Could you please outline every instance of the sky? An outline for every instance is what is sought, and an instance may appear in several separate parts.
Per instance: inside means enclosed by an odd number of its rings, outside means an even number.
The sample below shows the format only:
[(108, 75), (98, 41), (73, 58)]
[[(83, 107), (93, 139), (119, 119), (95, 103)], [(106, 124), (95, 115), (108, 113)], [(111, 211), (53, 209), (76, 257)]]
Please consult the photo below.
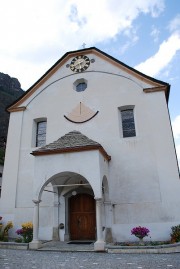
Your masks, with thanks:
[(180, 163), (180, 0), (50, 0), (33, 0), (29, 1), (25, 0), (0, 0), (1, 7), (0, 26), (1, 31), (0, 52), (0, 72), (4, 73), (16, 78), (20, 81), (22, 89), (26, 90), (31, 86), (60, 58), (67, 52), (82, 49), (82, 44), (86, 43), (86, 48), (94, 46), (143, 73), (168, 83), (172, 86), (168, 105), (171, 119), (176, 146), (177, 155)]

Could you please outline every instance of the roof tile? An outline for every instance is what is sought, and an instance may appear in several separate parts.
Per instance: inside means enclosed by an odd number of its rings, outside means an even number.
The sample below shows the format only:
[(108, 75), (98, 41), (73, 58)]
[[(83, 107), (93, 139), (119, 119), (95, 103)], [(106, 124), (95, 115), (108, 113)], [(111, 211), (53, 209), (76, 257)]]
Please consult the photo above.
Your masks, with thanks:
[(31, 153), (33, 156), (40, 155), (53, 154), (76, 151), (93, 150), (94, 150), (98, 149), (109, 162), (111, 158), (106, 152), (102, 146), (102, 145), (95, 141), (89, 138), (78, 131), (72, 131), (68, 133), (61, 137), (57, 140), (49, 144), (39, 148)]

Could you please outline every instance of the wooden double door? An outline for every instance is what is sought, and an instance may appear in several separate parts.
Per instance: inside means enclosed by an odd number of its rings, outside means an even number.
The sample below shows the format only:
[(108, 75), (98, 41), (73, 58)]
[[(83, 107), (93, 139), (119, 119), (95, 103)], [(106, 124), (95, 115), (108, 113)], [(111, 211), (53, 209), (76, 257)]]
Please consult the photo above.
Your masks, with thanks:
[(95, 201), (93, 196), (88, 194), (81, 194), (83, 193), (75, 195), (69, 198), (69, 209), (70, 239), (73, 240), (93, 240), (95, 239), (96, 227), (96, 218), (95, 205)]

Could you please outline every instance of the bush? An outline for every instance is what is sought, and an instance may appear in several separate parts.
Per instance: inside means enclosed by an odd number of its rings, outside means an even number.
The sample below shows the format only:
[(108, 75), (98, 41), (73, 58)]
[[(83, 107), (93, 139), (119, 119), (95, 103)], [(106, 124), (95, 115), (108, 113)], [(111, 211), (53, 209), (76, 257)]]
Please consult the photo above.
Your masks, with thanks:
[(33, 237), (33, 226), (32, 222), (25, 222), (27, 223), (22, 223), (22, 228), (17, 230), (16, 232), (18, 236), (19, 235), (23, 237), (23, 241), (24, 243), (28, 243), (32, 241)]
[(18, 237), (20, 238), (16, 238), (15, 241), (17, 243), (22, 243), (23, 239), (22, 241), (22, 238)]
[(174, 242), (180, 242), (180, 225), (176, 225), (178, 226), (173, 226), (171, 227), (172, 233), (170, 234), (171, 236), (171, 241)]
[(0, 149), (0, 164), (3, 165), (4, 164), (5, 150), (1, 148)]
[(135, 227), (131, 230), (131, 234), (134, 235), (140, 239), (142, 239), (147, 236), (148, 236), (150, 231), (145, 227), (137, 226), (139, 227)]
[(5, 242), (8, 242), (9, 241), (8, 236), (4, 236), (3, 240), (1, 241)]
[[(7, 242), (8, 240), (8, 232), (12, 227), (13, 229), (13, 225), (12, 221), (8, 221), (5, 226), (2, 222), (0, 222), (0, 242), (1, 241)], [(2, 220), (2, 218), (0, 215), (0, 221)]]

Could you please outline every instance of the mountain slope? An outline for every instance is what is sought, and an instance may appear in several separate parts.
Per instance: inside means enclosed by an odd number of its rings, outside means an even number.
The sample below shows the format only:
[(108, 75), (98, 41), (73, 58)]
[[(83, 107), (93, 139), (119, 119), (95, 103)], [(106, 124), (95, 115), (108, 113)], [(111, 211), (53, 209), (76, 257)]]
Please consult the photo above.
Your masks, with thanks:
[(0, 148), (5, 148), (5, 144), (7, 136), (8, 127), (9, 121), (9, 114), (6, 110), (6, 106), (7, 107), (20, 97), (24, 92), (21, 88), (21, 84), (19, 83), (18, 79), (10, 77), (9, 75), (5, 74), (0, 72)]

